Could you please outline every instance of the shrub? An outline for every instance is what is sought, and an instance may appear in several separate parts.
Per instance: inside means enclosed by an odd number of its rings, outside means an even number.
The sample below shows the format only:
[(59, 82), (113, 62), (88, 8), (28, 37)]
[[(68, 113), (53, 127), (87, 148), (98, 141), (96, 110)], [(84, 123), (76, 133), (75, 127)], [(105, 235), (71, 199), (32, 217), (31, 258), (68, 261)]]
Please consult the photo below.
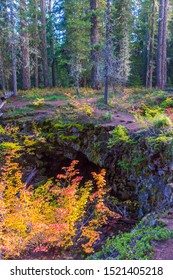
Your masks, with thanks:
[(113, 117), (113, 114), (112, 113), (107, 111), (103, 116), (104, 121), (111, 121)]
[(168, 108), (173, 107), (173, 99), (171, 98), (166, 98), (166, 100), (165, 100), (161, 103), (161, 107), (166, 108)]
[(108, 141), (108, 148), (111, 148), (118, 143), (123, 142), (131, 144), (134, 142), (129, 138), (131, 137), (127, 134), (128, 130), (122, 126), (120, 125), (119, 125), (114, 129), (113, 130), (111, 136), (111, 137)]
[(77, 247), (87, 253), (94, 252), (94, 245), (99, 241), (101, 232), (101, 227), (107, 223), (109, 215), (115, 219), (119, 219), (119, 215), (109, 210), (104, 202), (104, 198), (107, 192), (105, 177), (105, 170), (101, 170), (100, 174), (92, 173), (94, 182), (88, 181), (81, 187), (82, 178), (76, 168), (77, 161), (72, 161), (71, 166), (63, 168), (64, 173), (58, 175), (55, 184), (51, 179), (45, 184), (40, 186), (34, 191), (31, 186), (28, 190), (22, 180), (22, 173), (19, 164), (15, 162), (16, 151), (11, 151), (6, 158), (6, 163), (1, 169), (0, 192), (0, 253), (3, 258), (15, 257), (20, 255), (24, 251), (31, 251), (36, 252), (44, 250), (45, 251), (52, 247), (61, 247), (65, 249), (69, 247)]
[(161, 108), (157, 106), (153, 108), (151, 108), (147, 106), (145, 104), (141, 106), (142, 112), (143, 110), (143, 114), (146, 118), (150, 119), (156, 116), (157, 115), (159, 115), (162, 111), (162, 109)]
[(163, 128), (168, 126), (172, 126), (172, 123), (169, 117), (164, 115), (159, 115), (155, 117), (153, 121), (153, 124), (155, 128)]
[(32, 102), (32, 106), (33, 105), (36, 107), (43, 107), (41, 106), (45, 105), (45, 101), (44, 98), (36, 98), (36, 100)]

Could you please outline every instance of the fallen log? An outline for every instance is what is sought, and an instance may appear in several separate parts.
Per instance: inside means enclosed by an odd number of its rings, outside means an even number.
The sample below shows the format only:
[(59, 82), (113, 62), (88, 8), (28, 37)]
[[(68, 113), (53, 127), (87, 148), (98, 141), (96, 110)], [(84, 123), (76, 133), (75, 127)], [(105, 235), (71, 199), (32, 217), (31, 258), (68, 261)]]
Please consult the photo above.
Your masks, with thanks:
[[(5, 105), (6, 101), (6, 99), (7, 99), (13, 95), (14, 95), (14, 92), (10, 92), (8, 93), (4, 93), (4, 95), (0, 97), (1, 102), (0, 105), (0, 109)], [(0, 110), (0, 118), (3, 114)]]
[(28, 188), (30, 185), (32, 181), (36, 175), (38, 171), (39, 170), (35, 167), (31, 172), (26, 180), (26, 182), (24, 183), (26, 183), (25, 187)]
[(14, 92), (7, 92), (9, 93), (5, 93), (2, 97), (6, 99), (12, 96), (13, 94), (14, 96)]

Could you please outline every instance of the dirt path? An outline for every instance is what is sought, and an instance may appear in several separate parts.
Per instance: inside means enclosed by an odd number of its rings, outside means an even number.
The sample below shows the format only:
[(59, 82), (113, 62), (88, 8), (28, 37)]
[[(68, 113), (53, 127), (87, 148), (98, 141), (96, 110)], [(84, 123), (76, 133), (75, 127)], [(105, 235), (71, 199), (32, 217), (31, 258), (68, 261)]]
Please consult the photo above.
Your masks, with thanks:
[[(153, 260), (173, 260), (173, 239), (169, 239), (167, 240), (154, 241), (152, 242), (153, 246), (153, 252), (154, 250)], [(169, 230), (173, 230), (173, 209), (171, 209), (167, 215), (167, 216), (161, 219), (161, 221), (162, 221), (166, 224), (166, 228)]]
[[(132, 114), (125, 113), (118, 111), (117, 111), (113, 108), (109, 108), (109, 110), (103, 110), (99, 109), (95, 106), (95, 102), (96, 102), (98, 98), (81, 98), (77, 100), (76, 100), (81, 106), (84, 104), (91, 105), (94, 110), (94, 115), (100, 117), (104, 117), (108, 111), (111, 115), (111, 120), (103, 124), (101, 124), (105, 127), (115, 127), (118, 125), (122, 125), (128, 129), (130, 131), (136, 131), (144, 127), (145, 126), (140, 123), (138, 123)], [(58, 100), (56, 101), (45, 101), (46, 106), (47, 105), (51, 105), (49, 109), (49, 107), (45, 109), (35, 109), (36, 115), (46, 114), (47, 113), (51, 115), (53, 113), (53, 109), (51, 106), (57, 107), (57, 108), (66, 103), (70, 101), (68, 100)], [(13, 98), (13, 102), (9, 104), (6, 105), (7, 108), (12, 105), (17, 108), (22, 108), (32, 103), (29, 101), (25, 101), (17, 100)]]

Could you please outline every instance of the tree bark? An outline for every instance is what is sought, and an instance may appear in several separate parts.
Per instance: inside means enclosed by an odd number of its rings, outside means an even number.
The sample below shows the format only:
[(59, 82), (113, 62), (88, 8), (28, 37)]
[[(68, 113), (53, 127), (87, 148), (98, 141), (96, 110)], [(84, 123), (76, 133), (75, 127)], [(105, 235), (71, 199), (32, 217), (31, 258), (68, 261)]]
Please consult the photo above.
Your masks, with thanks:
[(154, 50), (155, 32), (155, 27), (156, 19), (155, 21), (156, 5), (156, 0), (153, 0), (152, 8), (151, 21), (151, 30), (149, 38), (149, 44), (147, 64), (146, 84), (146, 87), (152, 88), (153, 83), (153, 79), (154, 63)]
[(0, 50), (0, 70), (1, 82), (3, 94), (5, 94), (5, 79), (4, 72), (3, 61), (1, 52), (1, 48)]
[(49, 0), (49, 11), (50, 17), (49, 15), (50, 27), (50, 43), (51, 59), (51, 70), (52, 74), (51, 72), (52, 80), (52, 86), (55, 87), (56, 85), (56, 64), (55, 55), (54, 40), (53, 23), (53, 1), (51, 0)]
[(164, 13), (163, 30), (163, 51), (162, 60), (163, 58), (162, 67), (162, 89), (165, 89), (167, 81), (167, 30), (168, 14), (168, 10), (169, 0), (165, 0)]
[(90, 0), (90, 7), (92, 15), (91, 16), (91, 30), (90, 34), (91, 48), (91, 62), (92, 66), (91, 73), (91, 85), (93, 89), (99, 89), (99, 75), (98, 68), (99, 56), (98, 47), (99, 41), (98, 22), (98, 18), (96, 14), (98, 5), (97, 0)]
[(46, 5), (45, 0), (40, 0), (41, 10), (41, 24), (42, 22), (41, 30), (42, 48), (42, 59), (43, 69), (44, 83), (45, 87), (48, 87), (49, 85), (49, 75), (48, 66), (47, 51), (47, 47), (46, 30)]
[(27, 12), (26, 0), (20, 0), (20, 21), (21, 31), (20, 35), (21, 43), (21, 53), (22, 71), (22, 89), (24, 90), (28, 90), (31, 88), (30, 73), (30, 61), (29, 42), (29, 38), (27, 28), (27, 22), (26, 17), (27, 19), (26, 10)]
[(10, 15), (11, 31), (11, 44), (12, 60), (12, 66), (13, 82), (13, 90), (15, 97), (17, 94), (17, 83), (16, 66), (16, 59), (15, 44), (15, 40), (14, 23), (14, 13), (13, 4), (13, 0), (10, 0)]
[(161, 88), (162, 80), (162, 64), (163, 48), (163, 28), (164, 12), (164, 0), (160, 0), (159, 13), (159, 19), (158, 34), (158, 38), (157, 55), (157, 87), (160, 88)]
[(104, 102), (107, 106), (108, 102), (108, 92), (109, 68), (109, 63), (110, 45), (110, 0), (106, 0), (106, 34), (105, 51), (105, 66), (104, 83)]
[(34, 42), (34, 77), (35, 87), (38, 88), (39, 86), (39, 76), (38, 71), (39, 73), (38, 66), (38, 44), (39, 40), (38, 31), (38, 0), (34, 0), (34, 4), (33, 2), (34, 8), (33, 6), (34, 10), (34, 19), (33, 17), (34, 27), (35, 31), (33, 36)]
[(159, 18), (158, 37), (157, 58), (157, 88), (162, 89), (164, 89), (166, 85), (167, 77), (167, 41), (166, 43), (167, 35), (167, 24), (168, 12), (168, 8), (169, 0), (160, 0), (159, 14)]

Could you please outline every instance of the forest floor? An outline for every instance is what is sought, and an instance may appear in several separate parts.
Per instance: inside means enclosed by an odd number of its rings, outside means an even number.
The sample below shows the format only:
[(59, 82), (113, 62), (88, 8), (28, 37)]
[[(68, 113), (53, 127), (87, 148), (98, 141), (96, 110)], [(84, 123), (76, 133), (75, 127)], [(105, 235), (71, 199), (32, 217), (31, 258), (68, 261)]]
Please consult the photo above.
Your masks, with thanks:
[[(147, 128), (150, 124), (149, 120), (145, 117), (145, 113), (150, 114), (153, 118), (155, 114), (160, 113), (159, 108), (161, 103), (162, 107), (162, 113), (173, 118), (173, 101), (172, 96), (170, 99), (170, 93), (158, 92), (151, 93), (143, 90), (142, 94), (125, 89), (124, 91), (120, 91), (110, 98), (109, 105), (105, 106), (103, 102), (103, 99), (100, 95), (95, 94), (91, 94), (91, 96), (83, 95), (79, 98), (69, 98), (64, 95), (61, 95), (61, 99), (48, 100), (47, 97), (55, 98), (54, 94), (48, 96), (44, 95), (34, 99), (34, 96), (20, 95), (16, 97), (12, 97), (8, 100), (3, 109), (3, 118), (7, 120), (10, 118), (19, 118), (29, 116), (33, 119), (41, 118), (43, 116), (51, 118), (57, 117), (59, 113), (63, 119), (64, 111), (67, 118), (72, 109), (77, 115), (79, 110), (81, 113), (81, 121), (87, 119), (93, 118), (94, 119), (98, 119), (98, 123), (105, 127), (114, 127), (121, 125), (128, 129), (131, 132), (135, 132)], [(152, 241), (153, 249), (153, 260), (173, 260), (173, 239), (168, 239), (166, 240)], [(25, 254), (20, 257), (20, 259), (81, 259), (80, 255), (72, 251), (59, 252), (55, 251), (42, 252)], [(120, 220), (119, 224), (109, 230), (109, 235), (114, 234), (118, 231), (127, 232), (133, 228), (134, 224), (127, 224)], [(162, 219), (168, 229), (173, 231), (173, 210), (171, 211), (164, 217)], [(144, 118), (138, 118), (138, 114), (143, 114)], [(141, 108), (147, 104), (148, 108)], [(101, 98), (102, 98), (102, 102), (100, 102)]]
[[(81, 98), (77, 100), (79, 107), (81, 104), (81, 107), (86, 105), (91, 107), (93, 111), (94, 116), (100, 118), (100, 119), (104, 118), (105, 115), (108, 111), (110, 115), (111, 113), (111, 119), (101, 124), (104, 126), (110, 126), (115, 127), (119, 125), (123, 125), (125, 127), (130, 131), (133, 132), (145, 127), (147, 125), (146, 124), (138, 122), (132, 114), (124, 112), (121, 111), (116, 109), (109, 106), (108, 109), (101, 109), (97, 108), (96, 103), (98, 99), (98, 97), (95, 97), (91, 98)], [(48, 101), (44, 101), (44, 105), (46, 105), (42, 108), (35, 108), (34, 113), (34, 118), (37, 118), (42, 115), (49, 115), (49, 117), (53, 116), (56, 111), (57, 108), (63, 105), (68, 103), (70, 101), (63, 99), (65, 100)], [(6, 109), (10, 108), (12, 103), (13, 107), (13, 110), (20, 108), (24, 108), (31, 105), (31, 101), (24, 101), (17, 98), (13, 97), (11, 102), (10, 103), (6, 105)]]
[[(173, 260), (173, 239), (170, 239), (166, 240), (152, 241), (154, 255), (153, 253), (153, 259), (156, 260)], [(170, 210), (166, 216), (161, 219), (161, 221), (165, 224), (167, 229), (171, 231), (172, 229), (173, 231), (173, 209), (171, 210)]]
[[(32, 252), (21, 254), (20, 257), (14, 259), (25, 260), (76, 260), (83, 259), (80, 252), (78, 254), (78, 249), (77, 247), (75, 252), (74, 247), (72, 250), (68, 249), (64, 250), (53, 248), (52, 248), (46, 252)], [(103, 241), (97, 246), (96, 251), (102, 250), (101, 249), (102, 245), (104, 245), (105, 241), (107, 238), (115, 235), (121, 233), (119, 232), (123, 233), (131, 231), (135, 225), (137, 221), (133, 220), (133, 219), (126, 221), (122, 218), (121, 220), (121, 218), (116, 222), (118, 223), (113, 223), (105, 226), (103, 232), (102, 232), (104, 236)]]
[[(21, 255), (21, 257), (16, 259), (27, 260), (58, 260), (56, 259), (63, 260), (74, 260), (81, 259), (81, 258), (80, 254), (73, 252), (75, 251), (66, 250), (65, 252), (61, 252), (55, 249), (47, 252), (43, 252), (33, 253), (32, 252)], [(163, 240), (155, 240), (151, 241), (153, 248), (152, 247), (153, 254), (152, 260), (173, 260), (173, 239), (167, 239)], [(129, 223), (129, 224), (124, 221), (120, 219), (116, 225), (114, 229), (112, 226), (111, 230), (113, 235), (120, 232), (126, 232), (130, 231), (133, 227), (135, 223)], [(169, 211), (167, 215), (160, 219), (160, 221), (164, 223), (167, 229), (171, 231), (173, 230), (173, 209)], [(110, 229), (109, 232), (110, 234)]]

